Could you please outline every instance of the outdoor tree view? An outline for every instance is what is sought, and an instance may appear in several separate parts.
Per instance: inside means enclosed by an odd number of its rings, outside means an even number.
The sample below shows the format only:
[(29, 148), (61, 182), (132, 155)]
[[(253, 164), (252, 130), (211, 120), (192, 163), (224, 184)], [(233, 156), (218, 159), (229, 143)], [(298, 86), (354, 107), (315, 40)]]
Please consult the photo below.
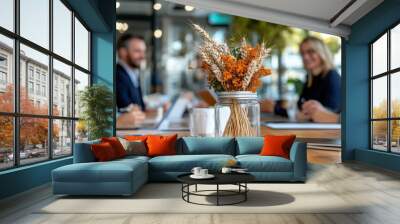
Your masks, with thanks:
[[(394, 52), (400, 50), (400, 46), (399, 42), (400, 38), (400, 25), (398, 25), (389, 32), (384, 34), (371, 45), (372, 60), (371, 87), (372, 112), (371, 116), (372, 148), (378, 150), (400, 153), (400, 92), (398, 88), (400, 84), (400, 73), (393, 70), (400, 68), (399, 67), (400, 65), (398, 56), (394, 55)], [(390, 34), (390, 47), (388, 47), (388, 37)], [(388, 66), (388, 61), (390, 62), (390, 66)]]
[[(20, 128), (20, 159), (22, 160), (30, 158), (36, 158), (40, 160), (42, 158), (47, 158), (48, 154), (47, 148), (48, 140), (48, 123), (47, 119), (33, 118), (28, 117), (24, 118), (21, 118)], [(13, 161), (14, 154), (13, 153), (13, 130), (14, 126), (12, 117), (8, 116), (0, 116), (0, 122), (2, 125), (0, 131), (0, 137), (1, 135), (0, 144), (3, 147), (1, 152), (4, 163), (8, 164)], [(41, 106), (35, 106), (29, 99), (25, 90), (21, 88), (21, 98), (20, 102), (28, 112), (32, 114), (39, 113), (46, 113), (48, 108)], [(13, 87), (8, 85), (6, 93), (0, 94), (0, 104), (6, 111), (13, 111)], [(58, 137), (58, 131), (57, 132), (53, 137)], [(58, 127), (55, 128), (58, 130)]]
[[(372, 124), (373, 140), (373, 144), (375, 149), (387, 151), (388, 131), (388, 121), (384, 120), (382, 121), (374, 121)], [(400, 152), (400, 120), (394, 120), (390, 122), (391, 128), (391, 139), (392, 143), (391, 148), (393, 152)], [(378, 118), (385, 118), (387, 115), (387, 101), (382, 101), (379, 105), (373, 108), (373, 117)], [(392, 112), (393, 116), (397, 115), (398, 118), (400, 114), (400, 101), (397, 99), (392, 101)]]
[[(72, 155), (72, 147), (74, 139), (85, 140), (86, 126), (75, 126), (76, 130), (74, 138), (74, 124), (79, 118), (79, 99), (79, 92), (89, 85), (90, 76), (89, 65), (89, 31), (73, 13), (61, 0), (52, 0), (53, 14), (51, 19), (49, 11), (51, 6), (48, 0), (40, 0), (34, 1), (20, 0), (19, 34), (14, 29), (14, 10), (6, 10), (8, 13), (0, 13), (0, 26), (5, 29), (16, 34), (16, 37), (0, 31), (0, 170), (60, 157)], [(14, 4), (12, 0), (0, 2), (0, 8), (12, 9)], [(50, 33), (49, 24), (53, 24), (52, 46), (50, 46), (49, 33)], [(75, 57), (72, 61), (72, 41), (75, 42)], [(19, 46), (19, 52), (15, 51), (17, 42)], [(57, 59), (53, 57), (52, 53), (59, 55)], [(73, 22), (75, 26), (75, 32), (72, 32)], [(14, 60), (17, 53), (19, 61)], [(18, 65), (18, 75), (15, 69)], [(34, 13), (39, 11), (44, 13)]]

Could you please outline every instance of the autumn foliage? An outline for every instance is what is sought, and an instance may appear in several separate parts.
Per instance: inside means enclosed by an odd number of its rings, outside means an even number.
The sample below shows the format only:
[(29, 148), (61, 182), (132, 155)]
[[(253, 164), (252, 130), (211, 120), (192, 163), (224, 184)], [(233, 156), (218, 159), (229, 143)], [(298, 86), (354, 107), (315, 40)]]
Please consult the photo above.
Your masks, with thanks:
[[(22, 116), (20, 119), (20, 148), (23, 149), (28, 145), (47, 144), (48, 136), (49, 127), (47, 118), (35, 118)], [(20, 109), (22, 114), (48, 115), (48, 108), (47, 104), (36, 105), (30, 100), (25, 88), (21, 87), (20, 90)], [(13, 116), (0, 116), (0, 148), (13, 148)], [(13, 112), (14, 102), (13, 86), (9, 85), (4, 93), (0, 93), (0, 111), (5, 112)], [(53, 127), (53, 139), (59, 136), (59, 127), (55, 125)]]
[[(373, 137), (376, 138), (386, 138), (387, 134), (387, 121), (375, 121), (372, 126), (373, 132)], [(373, 107), (373, 118), (386, 118), (388, 117), (387, 106), (387, 101), (383, 99), (377, 106)], [(396, 120), (395, 120), (391, 122), (391, 125), (392, 141), (397, 141), (400, 137), (400, 123)], [(392, 110), (391, 113), (391, 117), (396, 117), (396, 118), (400, 117), (400, 101), (395, 99), (391, 101), (391, 106)]]

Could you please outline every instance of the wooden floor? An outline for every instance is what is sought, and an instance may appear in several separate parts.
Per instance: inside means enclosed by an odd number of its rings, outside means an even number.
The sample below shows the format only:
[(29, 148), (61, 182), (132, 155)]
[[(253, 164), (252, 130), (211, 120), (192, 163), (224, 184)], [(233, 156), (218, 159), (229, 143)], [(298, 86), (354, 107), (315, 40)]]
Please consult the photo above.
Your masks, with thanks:
[(312, 149), (308, 149), (307, 154), (307, 160), (309, 163), (316, 164), (332, 164), (341, 163), (341, 151), (335, 150), (326, 150)]
[(400, 224), (400, 175), (379, 169), (356, 163), (340, 164), (340, 152), (310, 151), (308, 160), (313, 163), (310, 167), (308, 182), (318, 183), (347, 201), (353, 201), (362, 202), (366, 204), (361, 213), (351, 214), (151, 214), (40, 214), (34, 213), (38, 208), (53, 200), (49, 186), (43, 186), (0, 203), (0, 223), (27, 223), (31, 224), (70, 223), (78, 223), (91, 224), (95, 223), (116, 224), (159, 224), (209, 224), (216, 224), (225, 223), (229, 224), (278, 223), (302, 223), (306, 224), (321, 223), (359, 223)]

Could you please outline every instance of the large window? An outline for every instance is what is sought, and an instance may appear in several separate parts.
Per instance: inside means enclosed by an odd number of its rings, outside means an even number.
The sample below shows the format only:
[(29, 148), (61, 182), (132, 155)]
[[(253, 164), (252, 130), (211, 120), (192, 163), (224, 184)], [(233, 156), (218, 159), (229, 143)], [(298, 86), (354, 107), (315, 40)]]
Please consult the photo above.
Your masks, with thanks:
[(0, 170), (72, 155), (74, 141), (87, 139), (85, 123), (79, 122), (79, 92), (90, 84), (90, 32), (86, 26), (63, 0), (0, 0)]
[(373, 42), (370, 47), (371, 57), (371, 76), (370, 78), (371, 92), (371, 149), (396, 153), (400, 153), (400, 74), (400, 24), (390, 29)]

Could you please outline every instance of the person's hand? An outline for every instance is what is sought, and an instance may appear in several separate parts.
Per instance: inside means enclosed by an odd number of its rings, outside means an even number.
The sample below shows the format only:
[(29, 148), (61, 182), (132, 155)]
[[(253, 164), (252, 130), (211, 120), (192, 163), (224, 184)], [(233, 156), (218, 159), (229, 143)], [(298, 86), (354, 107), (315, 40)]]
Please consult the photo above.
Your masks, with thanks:
[(117, 119), (117, 128), (136, 127), (143, 123), (146, 117), (145, 113), (141, 111), (141, 109), (137, 106), (135, 105), (130, 111), (125, 113), (121, 113), (119, 117)]
[(260, 108), (261, 112), (271, 113), (274, 112), (275, 105), (275, 101), (268, 99), (264, 99), (260, 101)]
[(329, 110), (322, 105), (319, 101), (313, 100), (307, 100), (302, 106), (302, 113), (306, 116), (304, 117), (309, 117), (312, 121), (322, 123), (334, 123), (338, 122), (339, 118), (339, 115)]
[(132, 122), (136, 125), (143, 123), (144, 119), (145, 121), (146, 115), (139, 107), (137, 107), (128, 114), (131, 116)]
[(296, 120), (300, 122), (310, 121), (311, 119), (310, 117), (306, 115), (301, 111), (297, 112), (296, 116)]

